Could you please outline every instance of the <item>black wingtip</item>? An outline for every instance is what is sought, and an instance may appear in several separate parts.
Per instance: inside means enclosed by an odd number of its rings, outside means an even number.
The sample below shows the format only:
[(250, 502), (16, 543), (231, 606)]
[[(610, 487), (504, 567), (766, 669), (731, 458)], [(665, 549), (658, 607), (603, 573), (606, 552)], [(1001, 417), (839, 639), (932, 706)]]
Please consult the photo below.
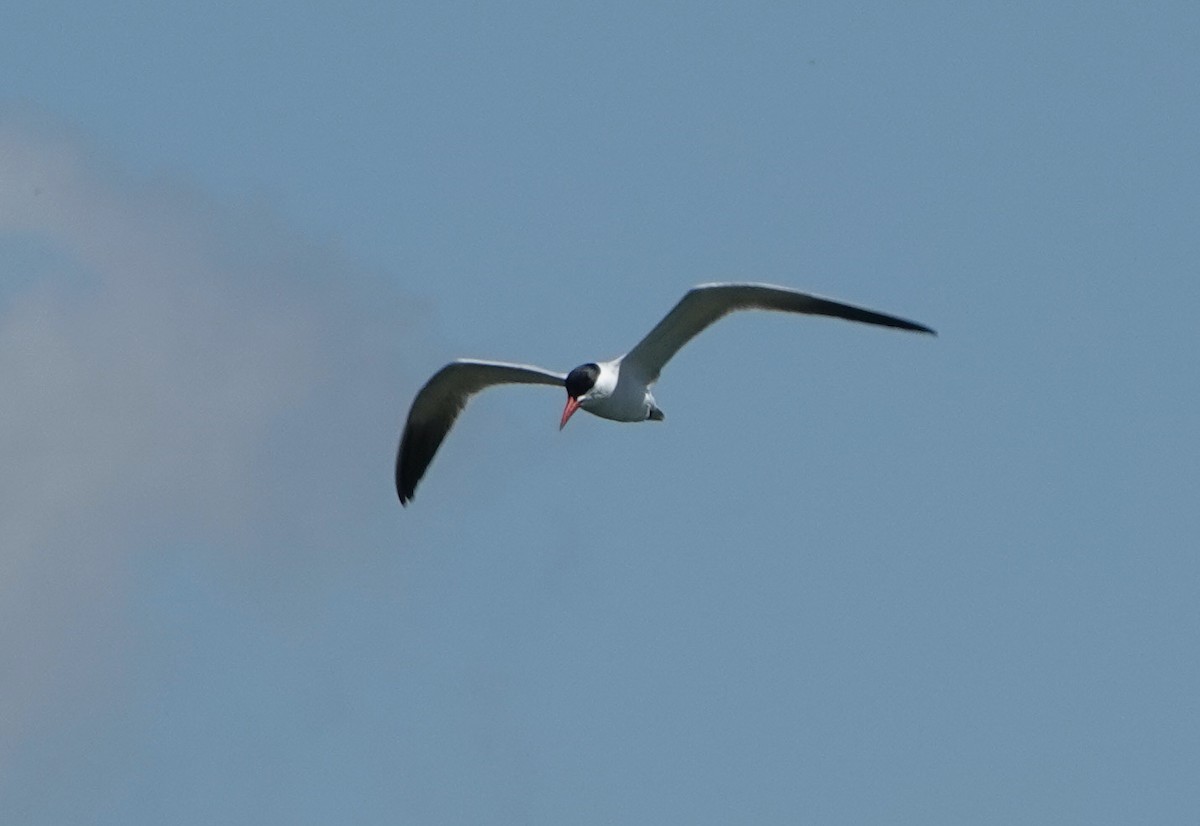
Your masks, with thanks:
[(411, 502), (414, 496), (416, 485), (404, 479), (399, 471), (396, 476), (396, 491), (400, 504), (405, 507)]
[(402, 459), (403, 455), (402, 449), (397, 456), (394, 479), (395, 483), (395, 488), (400, 504), (405, 507), (412, 500), (415, 490), (415, 485), (408, 482), (405, 478)]
[(875, 322), (887, 326), (913, 332), (928, 334), (937, 337), (937, 331), (925, 325), (906, 319), (901, 318), (884, 316), (883, 320)]
[(884, 317), (888, 320), (879, 323), (908, 331), (927, 334), (937, 337), (937, 332), (932, 328), (920, 323), (906, 319), (895, 317)]

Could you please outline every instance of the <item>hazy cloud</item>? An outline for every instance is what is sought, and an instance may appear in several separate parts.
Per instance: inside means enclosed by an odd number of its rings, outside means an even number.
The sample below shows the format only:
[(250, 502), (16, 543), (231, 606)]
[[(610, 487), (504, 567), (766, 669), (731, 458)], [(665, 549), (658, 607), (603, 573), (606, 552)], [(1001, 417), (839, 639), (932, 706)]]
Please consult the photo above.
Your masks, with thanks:
[(399, 298), (328, 248), (290, 229), (261, 204), (221, 205), (176, 181), (140, 177), (119, 169), (68, 128), (25, 113), (0, 117), (0, 436), (0, 742), (0, 766), (10, 748), (78, 706), (77, 700), (111, 691), (118, 684), (127, 633), (124, 594), (140, 555), (200, 545), (217, 554), (319, 555), (335, 539), (332, 516), (377, 514), (390, 504), (389, 463), (402, 401), (398, 354), (414, 335)]

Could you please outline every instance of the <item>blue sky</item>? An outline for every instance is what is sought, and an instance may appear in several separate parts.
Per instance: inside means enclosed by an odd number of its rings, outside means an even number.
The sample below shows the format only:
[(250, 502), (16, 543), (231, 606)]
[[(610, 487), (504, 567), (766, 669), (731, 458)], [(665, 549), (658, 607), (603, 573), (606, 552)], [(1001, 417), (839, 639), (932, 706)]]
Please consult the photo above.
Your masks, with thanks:
[[(1196, 5), (726, 4), (345, 4), (320, 10), (279, 3), (9, 3), (0, 14), (0, 727), (0, 821), (20, 824), (399, 823), (1190, 823), (1200, 808), (1200, 508), (1200, 366), (1193, 313), (1200, 302), (1200, 116)], [(632, 427), (581, 416), (557, 433), (562, 396), (548, 388), (497, 389), (472, 403), (407, 510), (396, 503), (390, 471), (404, 412), (423, 379), (456, 355), (527, 361), (558, 369), (622, 353), (695, 282), (750, 279), (790, 285), (919, 320), (939, 330), (937, 340), (824, 319), (739, 316), (718, 324), (672, 361), (655, 393), (667, 422)]]

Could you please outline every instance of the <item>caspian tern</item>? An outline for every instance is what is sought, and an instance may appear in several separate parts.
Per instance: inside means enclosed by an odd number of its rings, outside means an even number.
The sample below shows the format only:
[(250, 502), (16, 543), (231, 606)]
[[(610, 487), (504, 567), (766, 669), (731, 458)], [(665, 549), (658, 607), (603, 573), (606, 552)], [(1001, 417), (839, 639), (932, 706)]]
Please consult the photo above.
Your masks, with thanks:
[(675, 307), (627, 354), (609, 361), (586, 363), (564, 374), (529, 365), (467, 359), (456, 360), (435, 373), (417, 394), (410, 410), (397, 453), (395, 480), (400, 503), (407, 504), (446, 435), (471, 396), (491, 386), (502, 384), (535, 384), (564, 387), (568, 398), (560, 420), (560, 431), (579, 408), (600, 417), (621, 422), (661, 421), (664, 417), (650, 390), (665, 364), (693, 337), (722, 317), (737, 310), (758, 309), (828, 316), (937, 335), (932, 329), (918, 323), (782, 287), (747, 283), (702, 284), (688, 291)]

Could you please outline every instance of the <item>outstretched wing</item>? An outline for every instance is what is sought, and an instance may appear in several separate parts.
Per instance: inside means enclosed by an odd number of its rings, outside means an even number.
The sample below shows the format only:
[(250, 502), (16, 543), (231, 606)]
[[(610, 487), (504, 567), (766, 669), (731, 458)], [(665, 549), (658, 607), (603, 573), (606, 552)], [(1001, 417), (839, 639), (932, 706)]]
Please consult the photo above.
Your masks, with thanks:
[(563, 387), (566, 374), (551, 372), (535, 366), (462, 359), (447, 365), (433, 375), (417, 394), (410, 409), (397, 454), (395, 474), (396, 488), (401, 503), (405, 504), (413, 498), (415, 489), (444, 439), (471, 396), (491, 386), (502, 384), (540, 384)]
[(756, 309), (831, 316), (867, 323), (932, 334), (937, 334), (928, 327), (911, 321), (794, 290), (770, 285), (745, 283), (715, 283), (700, 285), (690, 290), (678, 303), (621, 361), (622, 369), (631, 368), (645, 381), (652, 382), (657, 379), (663, 366), (691, 339), (717, 320), (734, 311)]

